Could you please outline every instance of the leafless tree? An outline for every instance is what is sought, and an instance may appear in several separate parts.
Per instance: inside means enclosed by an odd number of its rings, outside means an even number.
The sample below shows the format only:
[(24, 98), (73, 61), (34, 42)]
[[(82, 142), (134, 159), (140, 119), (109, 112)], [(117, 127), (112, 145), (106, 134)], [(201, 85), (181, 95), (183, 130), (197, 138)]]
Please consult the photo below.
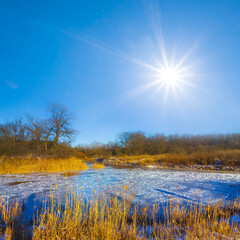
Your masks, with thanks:
[(9, 143), (11, 140), (11, 136), (12, 138), (11, 132), (10, 123), (5, 123), (7, 124), (1, 124), (0, 127), (0, 136), (1, 140), (7, 143)]
[(31, 116), (27, 115), (29, 116), (26, 116), (26, 120), (25, 122), (19, 121), (19, 122), (23, 128), (27, 131), (28, 137), (31, 139), (29, 140), (34, 140), (39, 143), (43, 138), (44, 134), (45, 120), (40, 119), (37, 117)]
[(146, 142), (146, 137), (144, 133), (140, 131), (136, 131), (138, 132), (126, 132), (122, 133), (117, 136), (117, 144), (124, 152), (125, 150), (125, 154), (135, 154), (137, 155), (143, 153), (144, 151), (145, 146)]
[(15, 146), (16, 141), (23, 140), (25, 140), (25, 130), (22, 126), (21, 124), (21, 120), (14, 120), (14, 121), (10, 123), (11, 134), (12, 136), (13, 143)]
[(72, 117), (70, 113), (68, 112), (66, 108), (60, 105), (52, 104), (51, 106), (50, 104), (49, 112), (50, 116), (49, 117), (49, 122), (52, 128), (52, 129), (54, 136), (54, 144), (57, 145), (58, 145), (61, 140), (63, 141), (67, 140), (65, 139), (71, 140), (75, 132), (73, 128), (72, 127)]
[(14, 120), (14, 121), (3, 124), (0, 124), (0, 138), (2, 141), (11, 145), (13, 143), (14, 147), (16, 143), (16, 141), (21, 140), (25, 140), (25, 132), (23, 127), (19, 124), (19, 120)]
[(53, 133), (53, 130), (54, 128), (49, 119), (48, 119), (44, 121), (43, 136), (44, 143), (44, 147), (45, 151), (48, 151), (48, 142), (51, 137)]

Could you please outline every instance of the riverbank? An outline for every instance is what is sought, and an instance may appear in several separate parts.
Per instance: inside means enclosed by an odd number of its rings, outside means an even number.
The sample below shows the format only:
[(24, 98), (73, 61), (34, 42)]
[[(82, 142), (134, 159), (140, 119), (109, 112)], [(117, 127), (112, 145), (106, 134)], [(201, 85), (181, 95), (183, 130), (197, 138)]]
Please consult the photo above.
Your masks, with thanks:
[(199, 171), (215, 171), (240, 173), (240, 165), (234, 164), (230, 166), (225, 165), (224, 161), (216, 160), (214, 165), (212, 164), (197, 164), (192, 161), (187, 163), (183, 160), (179, 161), (174, 160), (168, 155), (160, 154), (162, 155), (155, 155), (129, 156), (114, 157), (104, 158), (95, 158), (93, 161), (103, 164), (107, 166), (131, 167), (151, 168), (154, 169), (168, 169), (183, 170), (192, 171), (190, 170)]

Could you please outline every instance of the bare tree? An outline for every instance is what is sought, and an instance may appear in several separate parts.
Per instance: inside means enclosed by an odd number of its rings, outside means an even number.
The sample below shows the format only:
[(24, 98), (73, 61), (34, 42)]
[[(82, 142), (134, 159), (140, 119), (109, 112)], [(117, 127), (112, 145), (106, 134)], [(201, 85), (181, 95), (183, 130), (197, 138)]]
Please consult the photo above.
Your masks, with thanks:
[(7, 124), (1, 124), (0, 127), (0, 136), (1, 140), (5, 142), (6, 143), (12, 142), (11, 141), (12, 136), (11, 132), (10, 123), (5, 123)]
[(50, 104), (49, 113), (50, 113), (49, 122), (51, 124), (52, 130), (54, 134), (54, 144), (57, 145), (58, 145), (61, 140), (63, 141), (67, 139), (70, 140), (71, 140), (75, 132), (73, 128), (72, 127), (72, 117), (70, 113), (68, 112), (66, 108), (60, 105), (52, 104), (51, 106)]
[(16, 142), (16, 141), (21, 140), (25, 140), (25, 129), (22, 127), (21, 120), (16, 120), (10, 123), (10, 125), (11, 133), (14, 146)]
[(52, 134), (54, 128), (49, 119), (47, 120), (45, 120), (44, 123), (43, 133), (44, 147), (45, 151), (48, 151), (48, 141)]
[(146, 137), (144, 133), (140, 131), (136, 132), (126, 132), (122, 133), (117, 136), (117, 145), (122, 149), (125, 154), (133, 154), (138, 155), (143, 153), (145, 149), (146, 141)]
[(131, 154), (135, 155), (139, 155), (144, 153), (145, 148), (147, 139), (144, 133), (140, 131), (136, 132), (132, 132), (130, 135), (129, 147), (130, 149)]
[(18, 120), (14, 120), (14, 121), (3, 124), (0, 124), (0, 140), (8, 144), (11, 149), (12, 142), (15, 147), (16, 141), (21, 140), (25, 140), (25, 133), (24, 128), (20, 125)]
[(35, 140), (38, 144), (41, 141), (44, 135), (45, 120), (43, 120), (33, 116), (29, 116), (25, 117), (27, 118), (25, 123), (22, 123), (20, 120), (19, 122), (23, 128), (27, 131), (28, 136), (30, 139), (31, 140)]

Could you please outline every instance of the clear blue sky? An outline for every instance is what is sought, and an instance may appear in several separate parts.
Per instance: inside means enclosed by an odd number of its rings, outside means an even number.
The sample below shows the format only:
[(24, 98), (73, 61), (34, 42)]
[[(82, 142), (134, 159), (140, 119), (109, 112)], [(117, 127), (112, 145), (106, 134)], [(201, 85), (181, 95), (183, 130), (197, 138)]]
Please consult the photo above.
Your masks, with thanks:
[[(42, 0), (7, 1), (0, 0), (0, 27), (1, 31), (0, 46), (0, 122), (8, 121), (27, 113), (38, 115), (44, 117), (48, 104), (53, 102), (66, 105), (74, 116), (74, 127), (80, 131), (75, 143), (89, 143), (95, 140), (105, 142), (113, 139), (119, 132), (140, 130), (147, 133), (182, 134), (231, 133), (240, 132), (240, 0), (161, 0), (157, 1), (125, 0), (55, 0), (50, 1)], [(167, 93), (166, 86), (157, 91), (158, 85), (151, 85), (157, 78), (155, 69), (163, 62), (163, 42), (169, 63), (175, 58), (174, 67), (183, 56), (187, 56), (180, 68), (186, 69), (183, 79), (186, 83), (179, 83), (179, 88), (172, 89)]]

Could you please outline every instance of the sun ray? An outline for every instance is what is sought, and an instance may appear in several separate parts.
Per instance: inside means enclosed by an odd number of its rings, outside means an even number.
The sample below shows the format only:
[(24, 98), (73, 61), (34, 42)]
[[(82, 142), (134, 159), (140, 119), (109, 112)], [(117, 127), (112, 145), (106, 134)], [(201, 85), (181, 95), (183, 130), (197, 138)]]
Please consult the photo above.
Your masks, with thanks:
[(155, 8), (152, 1), (150, 1), (150, 7), (151, 15), (150, 13), (151, 18), (150, 19), (154, 34), (155, 34), (156, 40), (159, 47), (160, 53), (162, 57), (164, 64), (164, 65), (168, 67), (168, 60), (166, 52), (165, 44), (162, 32), (161, 28), (162, 29), (160, 21), (160, 14), (156, 7)]
[(141, 94), (142, 94), (152, 88), (152, 92), (151, 97), (161, 92), (165, 103), (169, 97), (171, 92), (174, 98), (178, 99), (178, 95), (184, 88), (188, 87), (197, 88), (197, 86), (188, 80), (190, 79), (192, 80), (194, 76), (193, 71), (193, 65), (187, 63), (189, 59), (198, 46), (198, 41), (195, 41), (185, 54), (178, 61), (176, 60), (175, 51), (173, 57), (169, 59), (167, 53), (162, 31), (160, 19), (160, 14), (156, 7), (154, 7), (152, 1), (150, 5), (151, 15), (151, 25), (156, 38), (157, 45), (159, 49), (161, 56), (159, 59), (156, 59), (155, 64), (150, 64), (147, 62), (105, 43), (88, 36), (84, 35), (74, 34), (70, 32), (65, 31), (65, 33), (74, 38), (87, 44), (102, 50), (110, 54), (115, 55), (132, 63), (140, 66), (150, 70), (149, 74), (145, 75), (149, 77), (148, 83), (144, 84), (126, 92), (125, 97), (130, 98), (136, 97)]
[(132, 90), (128, 91), (127, 95), (130, 96), (134, 97), (140, 95), (140, 94), (145, 92), (149, 89), (150, 89), (155, 86), (157, 86), (155, 85), (159, 86), (159, 82), (160, 82), (158, 78), (157, 80), (150, 82), (137, 88), (135, 88)]
[(153, 71), (159, 71), (159, 69), (150, 64), (147, 63), (142, 60), (128, 54), (107, 44), (95, 39), (91, 41), (86, 38), (82, 37), (83, 36), (73, 34), (69, 32), (65, 31), (65, 33), (74, 38), (81, 41), (86, 43), (87, 44), (105, 51), (110, 54), (112, 54), (122, 58), (137, 65), (139, 65)]

